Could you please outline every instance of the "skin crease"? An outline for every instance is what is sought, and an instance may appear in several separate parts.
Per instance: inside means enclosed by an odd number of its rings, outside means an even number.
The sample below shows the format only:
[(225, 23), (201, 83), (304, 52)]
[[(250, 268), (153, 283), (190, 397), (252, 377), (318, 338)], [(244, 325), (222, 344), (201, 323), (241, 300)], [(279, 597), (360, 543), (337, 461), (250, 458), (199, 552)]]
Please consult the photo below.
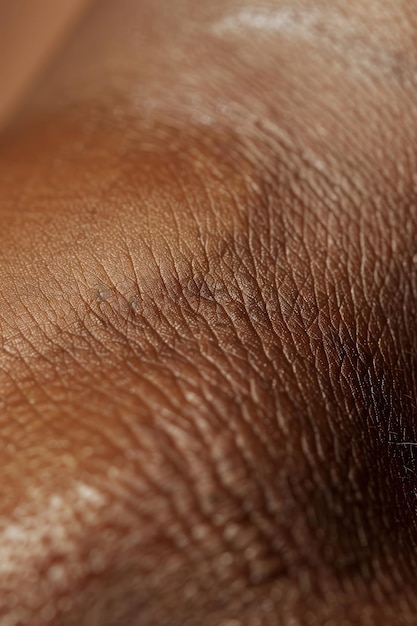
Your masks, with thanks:
[(95, 7), (0, 139), (0, 389), (1, 393), (0, 612), (2, 626), (143, 625), (409, 625), (417, 624), (415, 488), (417, 229), (415, 154), (417, 127), (415, 70), (417, 14), (410, 0), (358, 1), (236, 2), (102, 0)]

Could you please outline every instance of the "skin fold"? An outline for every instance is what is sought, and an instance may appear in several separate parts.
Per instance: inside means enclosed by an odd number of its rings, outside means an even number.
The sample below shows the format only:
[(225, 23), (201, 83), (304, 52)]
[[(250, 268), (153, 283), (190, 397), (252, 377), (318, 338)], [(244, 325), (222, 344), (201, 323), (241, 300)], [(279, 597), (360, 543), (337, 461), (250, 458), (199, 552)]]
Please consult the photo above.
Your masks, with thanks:
[(275, 0), (256, 5), (244, 0), (100, 0), (0, 137), (0, 466), (0, 622), (2, 626), (127, 626), (150, 625), (292, 626), (417, 625), (416, 558), (416, 455), (417, 154), (416, 11), (412, 0)]

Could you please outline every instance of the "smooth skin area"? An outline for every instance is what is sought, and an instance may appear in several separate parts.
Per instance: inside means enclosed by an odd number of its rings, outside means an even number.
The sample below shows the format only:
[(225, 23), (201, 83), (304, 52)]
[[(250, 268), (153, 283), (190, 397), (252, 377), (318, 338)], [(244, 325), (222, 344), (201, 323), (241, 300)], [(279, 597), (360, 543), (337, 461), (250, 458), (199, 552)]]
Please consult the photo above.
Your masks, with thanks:
[(0, 613), (2, 626), (120, 626), (159, 625), (396, 626), (417, 624), (416, 539), (416, 483), (417, 125), (417, 11), (412, 0), (309, 0), (268, 2), (255, 6), (244, 0), (103, 0), (95, 5), (74, 38), (2, 135), (0, 142), (0, 388), (1, 392)]
[(62, 43), (74, 29), (81, 18), (91, 4), (93, 0), (33, 0), (0, 0), (0, 132), (11, 117), (19, 102), (25, 97), (49, 59), (53, 58)]

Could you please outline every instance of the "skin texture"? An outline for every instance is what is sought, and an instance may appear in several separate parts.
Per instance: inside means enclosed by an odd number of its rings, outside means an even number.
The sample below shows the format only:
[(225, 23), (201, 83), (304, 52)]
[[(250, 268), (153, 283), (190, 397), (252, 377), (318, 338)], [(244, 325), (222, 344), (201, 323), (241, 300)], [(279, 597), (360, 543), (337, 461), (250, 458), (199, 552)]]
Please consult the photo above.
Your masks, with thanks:
[(0, 388), (1, 392), (0, 613), (2, 626), (223, 625), (330, 626), (416, 624), (416, 378), (417, 212), (416, 206), (417, 85), (415, 80), (417, 16), (411, 0), (266, 2), (256, 8), (246, 1), (102, 0), (2, 136), (0, 144)]

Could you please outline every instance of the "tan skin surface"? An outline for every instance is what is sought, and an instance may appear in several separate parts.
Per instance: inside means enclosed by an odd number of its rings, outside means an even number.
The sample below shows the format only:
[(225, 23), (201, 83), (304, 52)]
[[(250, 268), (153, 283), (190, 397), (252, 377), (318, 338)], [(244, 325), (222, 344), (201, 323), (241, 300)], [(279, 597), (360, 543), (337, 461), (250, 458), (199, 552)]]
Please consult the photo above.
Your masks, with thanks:
[(88, 9), (91, 4), (90, 0), (24, 0), (0, 0), (0, 131), (4, 128), (17, 106), (28, 92), (35, 82), (43, 68), (54, 55)]
[(0, 148), (0, 368), (1, 409), (0, 613), (2, 626), (41, 625), (135, 626), (152, 624), (330, 626), (416, 624), (416, 381), (417, 211), (416, 206), (417, 85), (415, 80), (417, 16), (411, 0), (266, 2), (260, 9), (242, 1), (101, 1), (1, 139)]

